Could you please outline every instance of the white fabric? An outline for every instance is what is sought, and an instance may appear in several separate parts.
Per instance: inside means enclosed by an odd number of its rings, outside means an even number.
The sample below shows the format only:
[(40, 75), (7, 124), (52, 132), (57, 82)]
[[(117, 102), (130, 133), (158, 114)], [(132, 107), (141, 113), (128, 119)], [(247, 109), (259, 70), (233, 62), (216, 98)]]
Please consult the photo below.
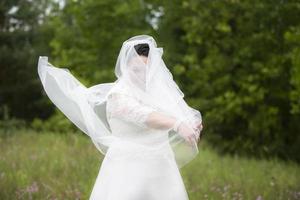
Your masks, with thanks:
[(188, 195), (185, 188), (179, 171), (174, 158), (173, 152), (170, 146), (160, 146), (169, 137), (166, 131), (150, 129), (145, 123), (147, 117), (154, 109), (151, 108), (138, 102), (138, 100), (120, 93), (114, 93), (107, 99), (107, 114), (109, 124), (112, 130), (112, 134), (121, 139), (121, 140), (112, 144), (106, 154), (102, 163), (91, 194), (89, 199), (92, 200), (147, 200), (188, 200)]
[[(162, 48), (157, 48), (154, 39), (149, 36), (142, 35), (131, 38), (123, 43), (115, 68), (117, 80), (111, 83), (103, 83), (87, 88), (72, 75), (68, 69), (55, 67), (49, 63), (47, 57), (39, 57), (38, 72), (45, 91), (54, 104), (81, 130), (89, 136), (99, 151), (105, 155), (101, 168), (93, 189), (90, 199), (119, 200), (147, 199), (151, 200), (162, 199), (183, 200), (188, 199), (180, 174), (179, 169), (191, 161), (199, 153), (196, 141), (191, 146), (181, 135), (174, 131), (172, 127), (165, 129), (151, 128), (151, 124), (146, 123), (149, 115), (154, 112), (163, 113), (167, 116), (182, 120), (193, 129), (195, 124), (202, 121), (200, 112), (188, 106), (183, 99), (184, 95), (174, 81), (172, 76), (162, 60)], [(147, 43), (150, 49), (146, 64), (138, 55), (133, 47), (140, 43)], [(150, 123), (159, 123), (160, 117)]]

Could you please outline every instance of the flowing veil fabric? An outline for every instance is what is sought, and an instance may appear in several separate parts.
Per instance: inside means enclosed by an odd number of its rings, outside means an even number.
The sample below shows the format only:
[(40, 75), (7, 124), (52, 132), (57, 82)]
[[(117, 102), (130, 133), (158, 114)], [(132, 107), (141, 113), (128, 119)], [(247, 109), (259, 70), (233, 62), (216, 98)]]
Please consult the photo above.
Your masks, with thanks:
[[(105, 110), (107, 98), (112, 92), (125, 86), (130, 89), (132, 95), (141, 99), (148, 105), (159, 110), (168, 115), (175, 117), (184, 121), (191, 127), (195, 126), (195, 123), (201, 122), (201, 112), (192, 108), (183, 99), (184, 95), (175, 82), (172, 75), (162, 59), (163, 49), (157, 47), (155, 40), (151, 36), (143, 35), (130, 38), (124, 42), (120, 51), (115, 68), (116, 81), (109, 83), (103, 83), (87, 88), (74, 77), (68, 69), (56, 67), (49, 63), (48, 57), (40, 56), (38, 63), (38, 73), (43, 86), (46, 93), (53, 103), (82, 131), (90, 137), (92, 141), (100, 152), (105, 155), (110, 145), (120, 138), (113, 135), (109, 126)], [(160, 146), (171, 145), (177, 165), (180, 169), (196, 157), (199, 151), (196, 141), (191, 145), (179, 134), (172, 129), (168, 129), (168, 139)], [(149, 51), (148, 60), (146, 64), (142, 62), (133, 46), (143, 43), (149, 44)]]

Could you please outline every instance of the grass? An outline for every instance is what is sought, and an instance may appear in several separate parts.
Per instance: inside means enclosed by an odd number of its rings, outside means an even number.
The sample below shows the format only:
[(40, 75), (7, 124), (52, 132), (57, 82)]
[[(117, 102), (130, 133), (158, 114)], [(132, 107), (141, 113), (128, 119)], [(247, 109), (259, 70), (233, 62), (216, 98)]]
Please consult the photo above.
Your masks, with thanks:
[[(102, 161), (103, 157), (97, 150), (87, 136), (82, 134), (69, 134), (39, 133), (24, 130), (17, 132), (8, 136), (0, 133), (0, 199), (71, 199), (88, 199)], [(232, 200), (251, 199), (259, 200), (266, 199), (280, 199), (284, 200), (291, 199), (300, 199), (300, 168), (297, 164), (290, 162), (289, 163), (274, 159), (270, 160), (260, 160), (223, 155), (219, 155), (203, 140), (200, 144), (199, 148), (200, 152), (196, 159), (181, 169), (181, 173), (191, 200), (211, 199), (215, 200), (224, 199)]]

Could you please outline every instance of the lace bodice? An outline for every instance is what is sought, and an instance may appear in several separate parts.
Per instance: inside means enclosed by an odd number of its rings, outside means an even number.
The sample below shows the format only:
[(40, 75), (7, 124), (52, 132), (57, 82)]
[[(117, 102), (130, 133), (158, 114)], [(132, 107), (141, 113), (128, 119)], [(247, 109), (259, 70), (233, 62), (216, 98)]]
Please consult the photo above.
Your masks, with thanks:
[(128, 122), (132, 123), (142, 128), (148, 128), (147, 124), (145, 123), (147, 118), (149, 114), (157, 110), (142, 103), (142, 102), (135, 98), (131, 96), (125, 94), (117, 93), (113, 93), (108, 96), (106, 109), (108, 121), (112, 118), (117, 118), (122, 120)]
[(156, 108), (152, 108), (151, 106), (147, 105), (137, 98), (128, 94), (125, 90), (120, 91), (111, 92), (107, 98), (106, 108), (106, 112), (107, 120), (111, 129), (113, 135), (118, 137), (124, 139), (137, 142), (143, 144), (156, 145), (166, 140), (168, 136), (168, 132), (164, 130), (154, 129), (149, 126), (146, 122), (150, 114), (155, 111), (160, 111)]

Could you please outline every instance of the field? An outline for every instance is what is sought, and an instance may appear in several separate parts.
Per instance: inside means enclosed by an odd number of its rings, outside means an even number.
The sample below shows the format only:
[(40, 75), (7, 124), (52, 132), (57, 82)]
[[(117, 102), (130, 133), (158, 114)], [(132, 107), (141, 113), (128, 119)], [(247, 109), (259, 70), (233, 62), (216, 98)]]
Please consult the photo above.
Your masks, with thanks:
[[(99, 170), (103, 157), (97, 150), (87, 136), (78, 133), (72, 134), (39, 133), (26, 130), (20, 131), (9, 134), (0, 134), (0, 199), (4, 200), (19, 199), (88, 199), (90, 193)], [(181, 171), (187, 190), (189, 194), (190, 200), (213, 199), (226, 199), (230, 200), (253, 199), (259, 200), (266, 199), (274, 200), (279, 199), (285, 200), (290, 199), (300, 199), (300, 168), (297, 164), (290, 162), (289, 163), (274, 159), (270, 160), (259, 160), (226, 155), (219, 155), (203, 140), (200, 144), (199, 148), (200, 152), (196, 159), (184, 167)]]

